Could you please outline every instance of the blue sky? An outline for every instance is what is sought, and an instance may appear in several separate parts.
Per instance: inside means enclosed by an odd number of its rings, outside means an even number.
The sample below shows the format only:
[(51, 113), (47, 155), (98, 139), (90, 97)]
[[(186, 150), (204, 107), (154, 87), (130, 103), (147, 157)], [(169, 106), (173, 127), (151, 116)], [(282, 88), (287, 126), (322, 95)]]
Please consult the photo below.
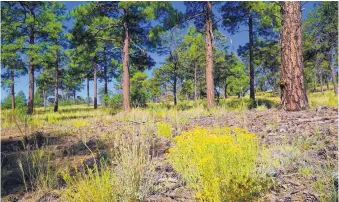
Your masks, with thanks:
[[(231, 35), (224, 30), (220, 25), (219, 30), (232, 39), (232, 44), (234, 49), (229, 50), (235, 52), (240, 45), (245, 45), (248, 41), (248, 32), (244, 31)], [(15, 88), (15, 94), (22, 90), (28, 96), (28, 75), (26, 75), (16, 79)], [(154, 68), (159, 67), (164, 60), (166, 56), (161, 55), (161, 56), (155, 53), (150, 53), (150, 54), (157, 64), (151, 69), (146, 72), (150, 75)], [(302, 16), (304, 20), (310, 10), (311, 11), (315, 2), (307, 2), (303, 7), (303, 11)], [(64, 2), (67, 9), (70, 11), (75, 8), (79, 5), (86, 3), (83, 1), (78, 1), (74, 2), (68, 1), (70, 2)], [(174, 7), (180, 11), (185, 12), (185, 7), (183, 1), (176, 1), (172, 2)], [(8, 95), (9, 91), (2, 88), (1, 91), (1, 101)], [(63, 22), (70, 30), (73, 25), (73, 19)], [(84, 97), (86, 97), (86, 90), (85, 88), (78, 92), (77, 91), (77, 95)], [(114, 81), (108, 84), (108, 88), (114, 92)], [(94, 83), (90, 82), (90, 96), (94, 95), (93, 94), (93, 84)], [(98, 82), (98, 89), (104, 86), (102, 82)], [(248, 30), (245, 26), (244, 28), (240, 28), (240, 30)], [(39, 76), (39, 73), (36, 73), (35, 76)]]

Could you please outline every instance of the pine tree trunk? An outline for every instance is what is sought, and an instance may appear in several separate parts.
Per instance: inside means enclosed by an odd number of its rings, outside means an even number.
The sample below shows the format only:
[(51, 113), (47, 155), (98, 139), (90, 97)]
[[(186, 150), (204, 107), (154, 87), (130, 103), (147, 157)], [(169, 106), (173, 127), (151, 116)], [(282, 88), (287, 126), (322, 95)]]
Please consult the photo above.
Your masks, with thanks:
[(46, 99), (46, 90), (43, 90), (43, 94), (44, 106), (44, 110), (46, 110), (46, 104), (47, 106)]
[(196, 103), (197, 97), (197, 68), (195, 65), (194, 70), (194, 100)]
[[(123, 39), (124, 43), (123, 50), (123, 87), (122, 85), (123, 93), (123, 107), (124, 111), (129, 111), (130, 109), (130, 87), (129, 68), (129, 43), (130, 43), (128, 26), (126, 22), (124, 22), (123, 27)], [(126, 11), (124, 11), (125, 16), (126, 15)]]
[(214, 96), (214, 91), (213, 70), (213, 60), (212, 35), (213, 30), (212, 29), (212, 2), (207, 0), (206, 5), (206, 55), (206, 85), (207, 103), (207, 107), (211, 107), (215, 105)]
[(327, 88), (327, 90), (331, 90), (329, 88), (329, 79), (327, 73), (325, 79), (325, 80)]
[(88, 106), (90, 106), (90, 102), (89, 91), (89, 79), (87, 76), (87, 102)]
[(96, 57), (94, 57), (93, 62), (94, 78), (93, 80), (94, 86), (93, 85), (94, 96), (93, 100), (94, 104), (94, 109), (97, 109), (97, 70)]
[(337, 74), (335, 70), (335, 65), (336, 53), (335, 48), (333, 45), (330, 50), (330, 65), (332, 76), (332, 80), (334, 88), (334, 92), (337, 96), (338, 92), (338, 87), (336, 77), (337, 79)]
[(227, 84), (225, 82), (224, 91), (224, 98), (227, 99), (228, 98), (227, 93)]
[(317, 80), (317, 70), (315, 70), (314, 73), (314, 79), (313, 92), (316, 92)]
[(174, 106), (177, 106), (177, 77), (176, 73), (177, 69), (177, 64), (174, 65), (174, 69), (173, 84), (173, 92), (174, 102)]
[(107, 70), (107, 57), (106, 52), (106, 48), (105, 46), (104, 53), (104, 61), (105, 59), (104, 64), (104, 94), (107, 95), (108, 91), (108, 86), (107, 88), (108, 83)]
[(321, 93), (324, 94), (323, 87), (322, 72), (321, 66), (322, 60), (322, 58), (321, 57), (317, 57), (316, 61), (316, 65), (318, 74), (318, 78), (320, 83)]
[(55, 79), (54, 94), (54, 112), (57, 112), (58, 110), (58, 76), (59, 72), (58, 65), (58, 53), (56, 50), (56, 54), (55, 69)]
[(250, 9), (249, 16), (249, 45), (250, 63), (250, 98), (253, 100), (255, 100), (255, 95), (254, 78), (254, 66), (253, 49), (254, 44), (253, 39), (253, 19), (252, 12)]
[(76, 99), (76, 89), (74, 87), (73, 92), (73, 96), (75, 106), (77, 104)]
[(15, 106), (15, 96), (14, 81), (14, 70), (12, 69), (10, 70), (11, 84), (11, 99), (12, 107), (12, 111), (14, 114)]
[[(28, 102), (28, 109), (27, 114), (31, 114), (33, 113), (34, 103), (34, 69), (33, 58), (30, 58), (29, 61), (29, 85)], [(34, 33), (31, 33), (30, 38), (29, 44), (34, 45)]]
[(302, 27), (300, 2), (292, 2), (287, 1), (281, 2), (282, 22), (282, 28), (281, 32), (282, 36), (281, 41), (281, 64), (280, 77), (281, 99), (281, 105), (285, 110), (290, 111), (297, 111), (306, 109), (309, 105), (304, 84), (303, 64), (302, 45)]

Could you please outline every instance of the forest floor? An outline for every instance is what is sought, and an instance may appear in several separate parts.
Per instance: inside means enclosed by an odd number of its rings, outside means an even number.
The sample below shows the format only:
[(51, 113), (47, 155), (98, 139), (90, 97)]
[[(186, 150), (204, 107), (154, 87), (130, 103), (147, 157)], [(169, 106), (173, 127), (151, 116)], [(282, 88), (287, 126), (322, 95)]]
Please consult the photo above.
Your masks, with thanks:
[[(147, 135), (147, 140), (151, 142), (150, 146), (151, 162), (154, 167), (154, 173), (150, 182), (152, 187), (144, 197), (145, 201), (197, 201), (193, 191), (184, 181), (167, 160), (167, 154), (170, 147), (174, 144), (171, 138), (197, 126), (208, 127), (227, 126), (233, 128), (238, 127), (246, 129), (255, 134), (259, 137), (261, 155), (266, 154), (268, 159), (265, 172), (274, 182), (270, 189), (259, 197), (258, 201), (332, 201), (338, 184), (338, 124), (338, 106), (314, 106), (307, 110), (298, 112), (288, 112), (275, 108), (267, 108), (231, 110), (220, 108), (208, 110), (202, 107), (198, 107), (185, 110), (177, 110), (171, 109), (162, 111), (149, 109), (134, 109), (128, 113), (120, 113), (112, 115), (109, 110), (102, 108), (95, 110), (86, 106), (81, 106), (64, 107), (57, 115), (53, 115), (50, 110), (44, 111), (40, 109), (36, 114), (33, 121), (28, 124), (19, 123), (2, 127), (1, 135), (2, 201), (61, 201), (60, 192), (66, 185), (59, 175), (54, 185), (47, 188), (41, 188), (41, 182), (33, 181), (25, 174), (28, 186), (26, 191), (22, 178), (22, 172), (18, 162), (24, 158), (24, 154), (43, 148), (50, 153), (48, 163), (52, 162), (54, 170), (66, 170), (71, 173), (75, 170), (84, 171), (87, 167), (93, 167), (97, 159), (101, 157), (112, 148), (117, 138), (131, 139)], [(171, 128), (171, 137), (159, 136), (157, 126), (158, 122), (169, 124)]]

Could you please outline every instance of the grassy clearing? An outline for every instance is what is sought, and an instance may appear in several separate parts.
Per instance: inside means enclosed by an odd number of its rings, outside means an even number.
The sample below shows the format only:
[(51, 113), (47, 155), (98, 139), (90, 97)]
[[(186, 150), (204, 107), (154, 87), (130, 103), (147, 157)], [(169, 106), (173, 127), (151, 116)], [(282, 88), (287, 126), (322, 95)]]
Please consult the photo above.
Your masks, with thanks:
[[(2, 167), (2, 177), (6, 177), (17, 167), (24, 191), (35, 195), (34, 200), (51, 191), (57, 193), (61, 201), (142, 201), (159, 190), (159, 169), (169, 162), (179, 176), (181, 182), (191, 190), (192, 200), (203, 201), (258, 201), (272, 187), (276, 185), (275, 177), (269, 173), (273, 170), (293, 170), (292, 174), (310, 183), (313, 192), (318, 194), (321, 201), (329, 201), (335, 199), (332, 171), (337, 167), (329, 161), (321, 164), (305, 154), (327, 147), (319, 131), (310, 136), (296, 136), (293, 140), (269, 145), (259, 144), (258, 137), (245, 130), (225, 127), (217, 128), (197, 128), (190, 130), (186, 129), (187, 124), (202, 117), (222, 117), (229, 111), (239, 112), (237, 119), (245, 121), (246, 111), (256, 105), (256, 111), (264, 111), (278, 106), (279, 98), (271, 93), (259, 93), (255, 104), (247, 97), (242, 98), (232, 97), (220, 101), (217, 107), (210, 109), (206, 108), (203, 101), (193, 102), (181, 102), (177, 108), (165, 103), (151, 103), (145, 108), (136, 108), (127, 113), (103, 108), (95, 110), (86, 105), (66, 106), (55, 114), (50, 107), (45, 112), (42, 108), (36, 109), (34, 116), (27, 116), (24, 109), (16, 109), (14, 116), (10, 110), (3, 110), (1, 115), (3, 134), (17, 135), (23, 137), (24, 147), (20, 150), (13, 164)], [(27, 140), (36, 131), (49, 132), (52, 136), (70, 138), (74, 143), (66, 145), (59, 150), (48, 142), (41, 144), (27, 144)], [(311, 107), (326, 105), (336, 106), (337, 99), (331, 91), (324, 94), (314, 93), (309, 95)], [(90, 159), (94, 162), (90, 164), (83, 164)], [(99, 130), (106, 127), (113, 130)], [(274, 124), (273, 131), (279, 126)]]

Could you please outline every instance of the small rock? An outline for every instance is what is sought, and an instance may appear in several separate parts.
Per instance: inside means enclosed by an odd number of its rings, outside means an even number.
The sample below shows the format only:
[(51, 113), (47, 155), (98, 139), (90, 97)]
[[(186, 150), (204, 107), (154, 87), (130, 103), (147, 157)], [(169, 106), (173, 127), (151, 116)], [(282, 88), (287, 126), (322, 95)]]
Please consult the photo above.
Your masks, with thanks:
[(277, 177), (278, 172), (276, 168), (268, 168), (266, 171), (266, 175), (270, 177)]
[(323, 148), (321, 149), (319, 149), (317, 153), (320, 158), (324, 160), (328, 159), (327, 158), (327, 154), (325, 149)]
[(316, 195), (315, 197), (315, 195), (310, 193), (306, 193), (306, 196), (304, 202), (320, 202), (320, 201)]

